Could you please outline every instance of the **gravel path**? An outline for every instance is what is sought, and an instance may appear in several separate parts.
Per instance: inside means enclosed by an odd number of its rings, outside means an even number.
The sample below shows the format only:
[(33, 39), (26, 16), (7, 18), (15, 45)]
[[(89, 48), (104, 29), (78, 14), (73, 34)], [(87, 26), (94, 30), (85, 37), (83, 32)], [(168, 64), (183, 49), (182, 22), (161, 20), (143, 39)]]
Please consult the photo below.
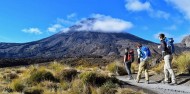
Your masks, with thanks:
[(182, 85), (170, 86), (172, 85), (166, 84), (158, 83), (154, 81), (150, 81), (150, 84), (148, 84), (144, 83), (144, 80), (141, 80), (140, 83), (136, 83), (135, 80), (129, 80), (125, 77), (127, 76), (117, 76), (117, 80), (118, 79), (125, 82), (129, 83), (129, 84), (137, 86), (142, 88), (147, 89), (159, 94), (190, 94), (190, 86), (186, 86)]

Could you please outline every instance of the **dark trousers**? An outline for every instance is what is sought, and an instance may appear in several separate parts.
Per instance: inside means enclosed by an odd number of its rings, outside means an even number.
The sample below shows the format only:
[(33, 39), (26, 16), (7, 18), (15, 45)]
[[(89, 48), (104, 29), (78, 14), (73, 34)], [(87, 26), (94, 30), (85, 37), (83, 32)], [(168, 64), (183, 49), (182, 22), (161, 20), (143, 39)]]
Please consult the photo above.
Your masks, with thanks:
[(125, 67), (129, 77), (132, 77), (131, 70), (131, 63), (133, 62), (125, 62), (124, 65), (125, 63)]

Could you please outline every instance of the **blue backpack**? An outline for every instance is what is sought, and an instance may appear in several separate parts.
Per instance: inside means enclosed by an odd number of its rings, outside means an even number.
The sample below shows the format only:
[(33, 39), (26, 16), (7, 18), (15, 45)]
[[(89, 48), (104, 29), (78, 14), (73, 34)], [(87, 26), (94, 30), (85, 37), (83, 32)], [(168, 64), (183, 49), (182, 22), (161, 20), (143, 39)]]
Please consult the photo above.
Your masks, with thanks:
[(166, 43), (168, 49), (171, 53), (175, 53), (174, 41), (173, 38), (165, 38), (165, 40), (164, 40)]
[(140, 50), (141, 54), (141, 56), (142, 58), (151, 57), (151, 52), (149, 48), (145, 46), (142, 46)]

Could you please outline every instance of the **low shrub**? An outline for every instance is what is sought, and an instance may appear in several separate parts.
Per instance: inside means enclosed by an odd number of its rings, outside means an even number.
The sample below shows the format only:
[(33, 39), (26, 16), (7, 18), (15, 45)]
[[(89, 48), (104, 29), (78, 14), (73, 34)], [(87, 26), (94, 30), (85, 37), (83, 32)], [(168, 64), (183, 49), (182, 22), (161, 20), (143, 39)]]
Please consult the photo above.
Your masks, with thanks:
[(183, 53), (177, 57), (174, 58), (173, 62), (174, 66), (176, 66), (178, 71), (177, 71), (179, 74), (184, 73), (190, 73), (190, 52), (185, 52)]
[(13, 92), (13, 89), (9, 87), (7, 87), (3, 88), (3, 91), (6, 92), (10, 93)]
[(14, 91), (21, 92), (24, 90), (25, 86), (23, 81), (18, 79), (14, 80), (13, 80), (11, 84), (10, 85), (10, 86)]
[(99, 94), (115, 94), (117, 92), (117, 88), (120, 86), (116, 84), (111, 81), (108, 81), (102, 85), (99, 89), (98, 92), (99, 90)]
[(63, 80), (60, 84), (61, 89), (64, 90), (69, 90), (67, 89), (71, 88), (71, 86), (70, 82), (64, 81)]
[(56, 92), (58, 89), (58, 84), (50, 81), (44, 81), (40, 83), (39, 86), (49, 90), (52, 91)]
[(161, 62), (152, 68), (153, 71), (158, 74), (163, 73), (164, 67), (164, 61)]
[(124, 65), (118, 62), (113, 62), (115, 63), (111, 63), (107, 65), (107, 70), (111, 72), (112, 73), (114, 73), (118, 75), (126, 75), (127, 73)]
[(109, 64), (108, 64), (106, 68), (108, 68), (106, 69), (112, 73), (116, 73), (117, 71), (117, 67), (116, 63), (111, 63)]
[(5, 79), (14, 79), (18, 77), (19, 76), (15, 73), (10, 73), (6, 74), (2, 77)]
[(57, 72), (59, 72), (65, 68), (65, 65), (62, 64), (57, 62), (58, 61), (53, 61), (55, 62), (50, 63), (48, 67), (54, 71)]
[(76, 79), (72, 81), (71, 89), (69, 93), (70, 94), (84, 94), (85, 90), (84, 92), (84, 87), (85, 83), (84, 85), (83, 83), (80, 79)]
[(20, 69), (15, 71), (18, 75), (19, 74), (24, 73), (26, 71), (22, 69), (23, 70)]
[(80, 74), (79, 77), (83, 82), (83, 83), (88, 84), (94, 84), (96, 77), (96, 73), (92, 72), (84, 72)]
[(43, 94), (44, 90), (40, 88), (29, 88), (24, 90), (24, 94)]
[(62, 70), (59, 74), (58, 72), (55, 77), (56, 77), (61, 80), (71, 81), (75, 78), (77, 74), (77, 70), (73, 69), (66, 69)]
[(118, 88), (120, 86), (114, 83), (110, 80), (103, 84), (104, 87), (113, 88)]
[(115, 79), (115, 77), (109, 77), (106, 75), (100, 74), (93, 72), (83, 72), (85, 73), (81, 73), (79, 76), (79, 78), (84, 82), (82, 83), (86, 84), (99, 87), (100, 86), (101, 86), (108, 81), (110, 81), (114, 83), (115, 83), (119, 80)]
[(98, 90), (97, 87), (94, 87), (90, 86), (91, 94), (98, 94)]
[(42, 81), (48, 80), (49, 81), (57, 81), (57, 78), (56, 80), (52, 73), (45, 70), (39, 70), (41, 71), (37, 71), (31, 74), (28, 80), (30, 82), (37, 82), (38, 83)]
[(121, 88), (117, 90), (119, 91), (115, 94), (146, 94), (142, 91), (136, 91), (132, 89), (126, 88), (125, 89)]
[(131, 72), (134, 73), (138, 71), (138, 63), (134, 62), (131, 64)]

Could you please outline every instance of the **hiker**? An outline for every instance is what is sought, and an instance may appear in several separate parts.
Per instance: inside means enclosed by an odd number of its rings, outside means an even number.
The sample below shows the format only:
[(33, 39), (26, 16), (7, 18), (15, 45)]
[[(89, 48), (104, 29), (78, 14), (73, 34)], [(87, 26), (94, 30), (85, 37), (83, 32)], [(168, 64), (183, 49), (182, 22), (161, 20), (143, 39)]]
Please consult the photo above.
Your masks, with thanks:
[(140, 63), (139, 64), (139, 68), (136, 81), (138, 84), (141, 78), (141, 75), (144, 69), (145, 73), (145, 79), (147, 84), (149, 84), (149, 80), (148, 67), (149, 63), (148, 65), (148, 60), (150, 59), (151, 53), (148, 47), (144, 46), (141, 46), (143, 45), (139, 43), (138, 42), (137, 47), (138, 60)]
[(169, 84), (173, 85), (176, 85), (176, 80), (174, 72), (171, 65), (173, 57), (172, 58), (172, 54), (174, 51), (174, 47), (173, 42), (174, 42), (172, 38), (166, 38), (164, 34), (159, 34), (159, 38), (161, 43), (162, 57), (162, 61), (163, 59), (165, 63), (164, 66), (164, 75), (165, 75), (163, 83), (169, 83), (169, 75), (171, 75), (171, 81), (173, 81)]
[(124, 61), (124, 65), (128, 74), (128, 79), (131, 80), (133, 79), (131, 71), (131, 65), (133, 61), (134, 63), (134, 51), (132, 48), (131, 50), (128, 48), (125, 49)]

